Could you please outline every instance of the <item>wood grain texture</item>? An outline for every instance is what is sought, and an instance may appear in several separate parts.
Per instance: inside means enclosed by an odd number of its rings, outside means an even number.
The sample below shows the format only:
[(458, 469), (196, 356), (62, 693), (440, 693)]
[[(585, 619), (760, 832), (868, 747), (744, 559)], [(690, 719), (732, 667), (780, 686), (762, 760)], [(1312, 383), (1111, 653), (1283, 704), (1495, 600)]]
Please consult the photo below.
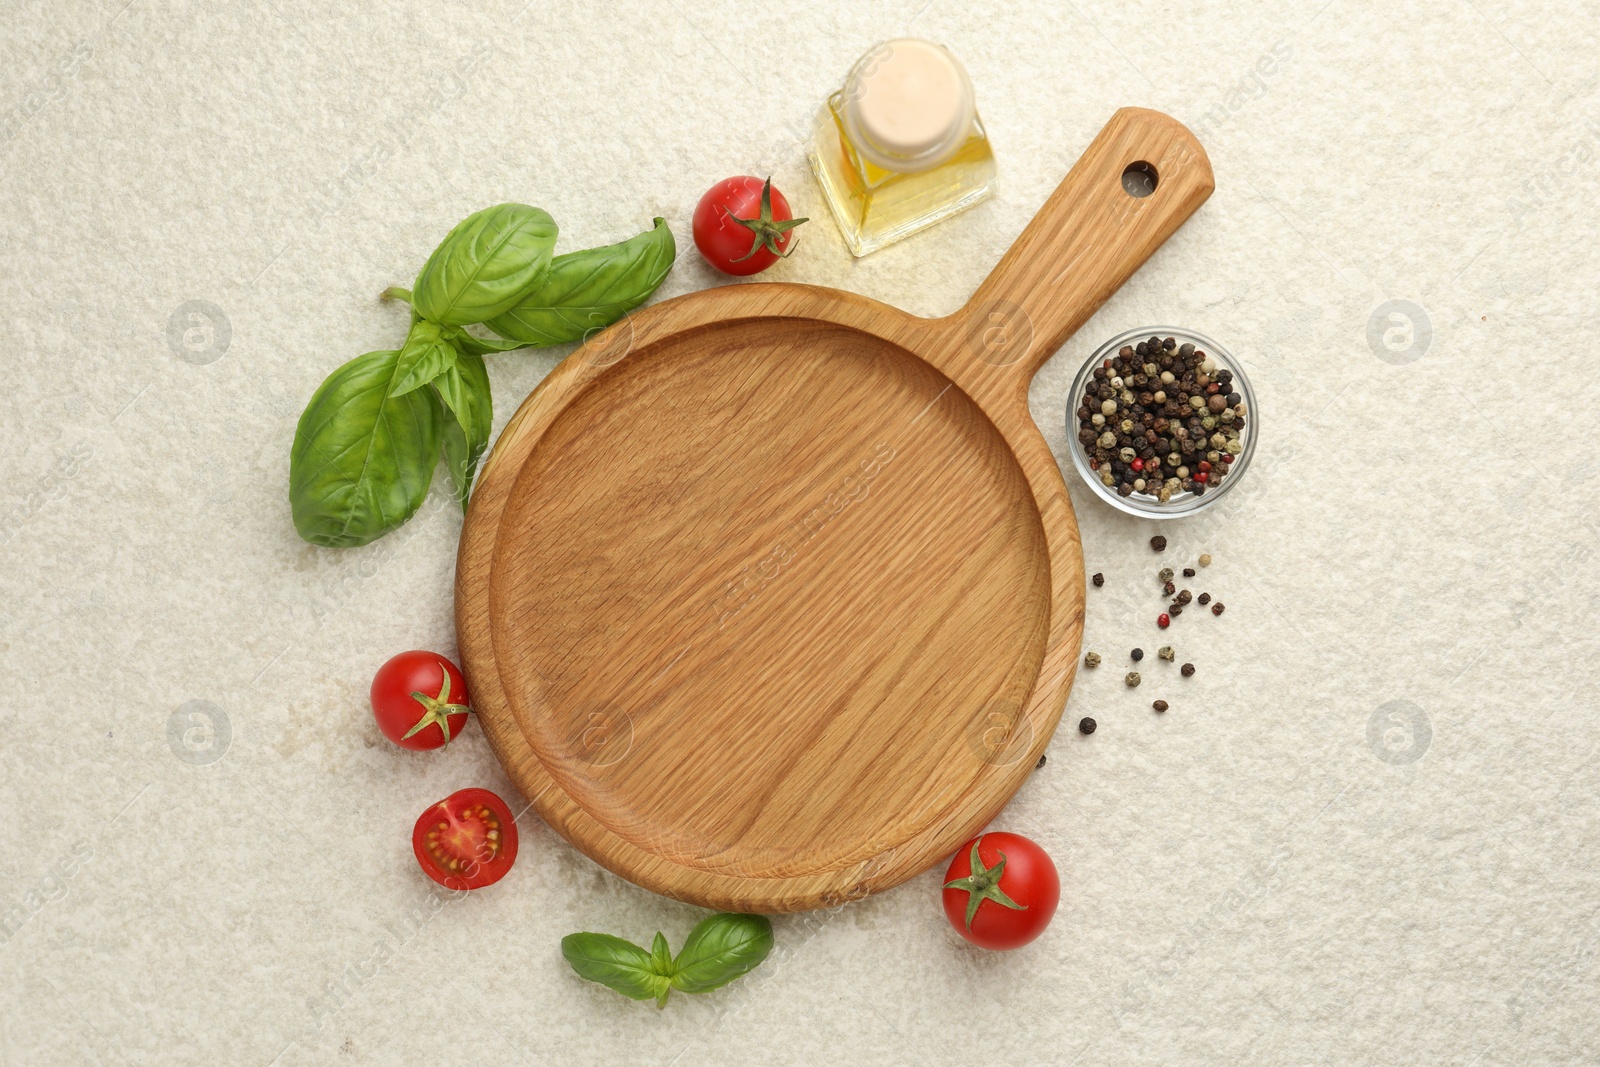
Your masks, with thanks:
[[(1077, 528), (1059, 469), (1026, 408), (1027, 383), (1039, 366), (1210, 194), (1212, 174), (1202, 149), (1179, 123), (1151, 111), (1120, 110), (964, 309), (941, 320), (920, 319), (848, 292), (790, 284), (728, 285), (663, 302), (632, 315), (570, 355), (524, 403), (499, 439), (470, 505), (457, 564), (457, 633), (480, 722), (508, 773), (546, 822), (595, 860), (641, 886), (706, 907), (775, 913), (829, 906), (895, 885), (935, 864), (988, 823), (1026, 778), (1055, 728), (1074, 674), (1082, 625), (1083, 571)], [(1122, 169), (1142, 159), (1159, 170), (1156, 193), (1139, 200), (1122, 191)]]

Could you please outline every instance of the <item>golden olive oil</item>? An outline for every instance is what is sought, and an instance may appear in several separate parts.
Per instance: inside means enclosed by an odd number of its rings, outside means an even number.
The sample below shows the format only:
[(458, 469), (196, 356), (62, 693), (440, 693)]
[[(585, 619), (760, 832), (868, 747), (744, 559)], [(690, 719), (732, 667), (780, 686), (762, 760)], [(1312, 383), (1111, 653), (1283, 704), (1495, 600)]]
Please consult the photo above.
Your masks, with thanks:
[[(869, 158), (884, 155), (856, 142), (847, 111), (851, 84), (858, 84), (854, 70), (845, 90), (832, 93), (816, 117), (810, 149), (811, 162), (826, 199), (853, 255), (861, 256), (892, 243), (982, 201), (991, 194), (996, 171), (991, 145), (974, 105), (965, 134), (934, 163), (921, 169), (891, 170)], [(863, 57), (863, 64), (887, 47)]]

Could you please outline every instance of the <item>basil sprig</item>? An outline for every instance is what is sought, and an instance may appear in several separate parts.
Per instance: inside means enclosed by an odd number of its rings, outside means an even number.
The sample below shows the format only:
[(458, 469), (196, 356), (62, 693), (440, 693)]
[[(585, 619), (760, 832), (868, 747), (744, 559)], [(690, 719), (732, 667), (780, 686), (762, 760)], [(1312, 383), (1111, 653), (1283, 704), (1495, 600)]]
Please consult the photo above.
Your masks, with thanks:
[(770, 920), (758, 915), (721, 913), (706, 918), (694, 928), (676, 958), (672, 958), (665, 936), (657, 931), (650, 952), (620, 937), (598, 933), (574, 933), (562, 939), (562, 954), (578, 975), (636, 1000), (654, 999), (663, 1008), (672, 990), (698, 994), (712, 991), (751, 971), (765, 959), (774, 945)]
[[(330, 547), (362, 546), (405, 523), (422, 505), (441, 454), (463, 511), (492, 430), (492, 395), (483, 355), (578, 340), (624, 316), (657, 289), (675, 258), (675, 242), (660, 217), (649, 231), (618, 244), (552, 257), (558, 227), (545, 211), (522, 204), (501, 204), (470, 215), (455, 227), (424, 264), (412, 290), (396, 287), (382, 294), (411, 304), (411, 326), (400, 350), (368, 353), (336, 370), (317, 391), (300, 419), (290, 458), (290, 503), (296, 529), (307, 542)], [(502, 337), (474, 336), (465, 326), (485, 323)]]

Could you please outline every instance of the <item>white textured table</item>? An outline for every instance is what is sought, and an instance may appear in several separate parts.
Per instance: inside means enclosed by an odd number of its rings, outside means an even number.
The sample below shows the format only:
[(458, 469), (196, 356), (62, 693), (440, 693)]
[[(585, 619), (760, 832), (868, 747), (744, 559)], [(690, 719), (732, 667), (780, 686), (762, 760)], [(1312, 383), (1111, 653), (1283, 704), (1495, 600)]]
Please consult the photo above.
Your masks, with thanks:
[[(307, 1), (35, 3), (10, 5), (0, 46), (0, 441), (0, 811), (0, 1061), (6, 1064), (913, 1063), (1581, 1064), (1599, 1059), (1595, 603), (1597, 193), (1600, 187), (1599, 12), (1488, 0), (1305, 0), (1279, 5), (1081, 2), (989, 13), (943, 0), (897, 4), (358, 4), (338, 17)], [(458, 521), (443, 492), (403, 531), (360, 551), (316, 550), (295, 538), (286, 503), (288, 442), (305, 399), (331, 367), (402, 338), (403, 313), (377, 303), (470, 210), (505, 199), (544, 205), (562, 225), (561, 251), (624, 238), (665, 215), (684, 250), (661, 296), (719, 283), (691, 250), (688, 217), (704, 186), (731, 173), (770, 173), (814, 223), (774, 277), (845, 287), (929, 315), (959, 306), (1114, 108), (1159, 107), (1192, 124), (1211, 152), (1218, 192), (1035, 381), (1034, 413), (1064, 461), (1062, 415), (1072, 370), (1099, 338), (1140, 323), (1184, 323), (1232, 344), (1260, 392), (1262, 447), (1226, 515), (1174, 525), (1164, 558), (1145, 547), (1154, 526), (1117, 516), (1073, 484), (1090, 569), (1109, 578), (1090, 598), (1086, 642), (1110, 667), (1081, 675), (1049, 757), (996, 824), (1044, 842), (1063, 871), (1063, 908), (1042, 940), (1014, 955), (981, 955), (953, 937), (936, 903), (937, 872), (844, 910), (777, 920), (778, 954), (745, 983), (656, 1011), (574, 978), (556, 942), (577, 928), (680, 941), (700, 913), (612, 878), (527, 816), (519, 865), (498, 888), (451, 901), (419, 876), (407, 837), (422, 806), (469, 783), (510, 791), (475, 727), (445, 755), (406, 755), (380, 739), (365, 703), (372, 669), (402, 647), (452, 649), (451, 576)], [(1002, 194), (970, 214), (865, 260), (848, 257), (805, 170), (802, 138), (813, 110), (866, 46), (907, 32), (948, 42), (969, 66), (1002, 163)], [(1217, 557), (1203, 582), (1230, 610), (1183, 617), (1166, 636), (1201, 669), (1181, 686), (1150, 659), (1139, 691), (1120, 684), (1128, 646), (1155, 647), (1153, 570), (1204, 550)], [(500, 424), (565, 350), (491, 358)]]

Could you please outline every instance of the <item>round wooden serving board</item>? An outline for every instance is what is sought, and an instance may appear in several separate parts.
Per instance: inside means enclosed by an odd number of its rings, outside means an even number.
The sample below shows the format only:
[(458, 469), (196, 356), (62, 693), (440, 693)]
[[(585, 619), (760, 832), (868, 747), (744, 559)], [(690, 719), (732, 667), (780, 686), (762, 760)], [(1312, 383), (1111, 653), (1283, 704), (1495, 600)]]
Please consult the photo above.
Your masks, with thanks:
[[(1054, 730), (1075, 672), (1083, 612), (1083, 564), (1075, 519), (1060, 472), (1026, 405), (1032, 374), (1208, 196), (1214, 184), (1206, 154), (1180, 123), (1150, 110), (1119, 110), (962, 311), (930, 321), (843, 291), (793, 284), (726, 285), (655, 304), (608, 329), (567, 358), (526, 400), (499, 439), (473, 496), (461, 540), (456, 587), (458, 637), (479, 719), (506, 771), (547, 823), (600, 864), (645, 888), (706, 907), (767, 913), (818, 908), (890, 887), (936, 864), (991, 820), (1028, 775)], [(1155, 168), (1156, 191), (1140, 199), (1123, 190), (1123, 170), (1140, 162)]]

